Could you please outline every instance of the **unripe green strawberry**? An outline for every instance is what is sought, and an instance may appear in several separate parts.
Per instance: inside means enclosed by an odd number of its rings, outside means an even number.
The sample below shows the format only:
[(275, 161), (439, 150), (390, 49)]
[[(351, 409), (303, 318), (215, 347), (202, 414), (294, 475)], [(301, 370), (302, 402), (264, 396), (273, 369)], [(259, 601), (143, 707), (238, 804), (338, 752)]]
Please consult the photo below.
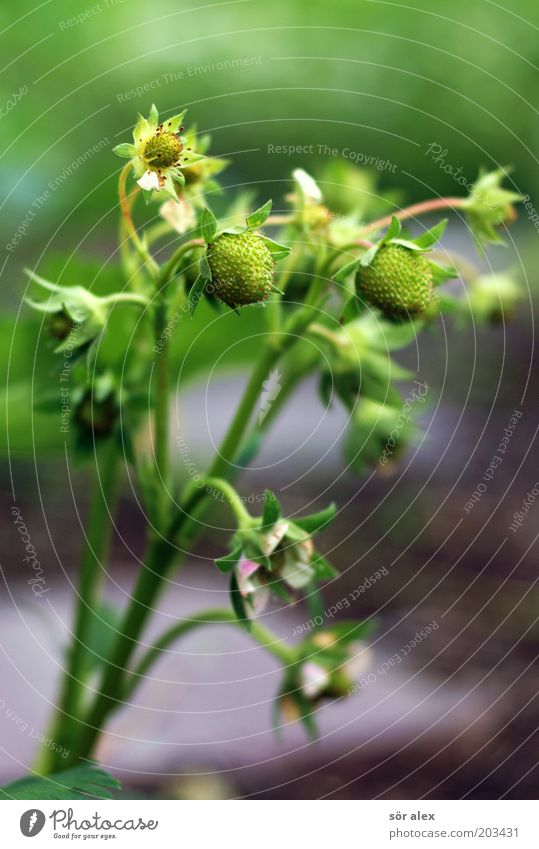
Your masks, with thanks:
[(389, 244), (381, 247), (369, 266), (358, 268), (356, 283), (358, 294), (374, 306), (380, 309), (388, 319), (396, 321), (420, 315), (430, 304), (433, 298), (433, 277), (430, 265), (422, 254), (397, 244)]
[(233, 308), (266, 300), (272, 291), (275, 263), (273, 256), (262, 237), (250, 230), (239, 234), (224, 233), (219, 236), (208, 246), (207, 258), (212, 274), (212, 281), (216, 297), (228, 306)]

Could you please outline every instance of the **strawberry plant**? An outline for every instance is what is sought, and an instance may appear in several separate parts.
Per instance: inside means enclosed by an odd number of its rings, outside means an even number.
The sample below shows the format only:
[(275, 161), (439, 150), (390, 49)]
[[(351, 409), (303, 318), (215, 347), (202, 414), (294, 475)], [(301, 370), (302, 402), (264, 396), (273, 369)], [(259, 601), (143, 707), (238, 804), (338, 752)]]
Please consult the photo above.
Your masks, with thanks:
[[(238, 469), (252, 460), (288, 398), (306, 377), (317, 375), (323, 404), (341, 403), (350, 417), (343, 447), (349, 467), (361, 475), (366, 464), (383, 465), (396, 461), (418, 431), (407, 415), (402, 385), (417, 377), (396, 364), (392, 353), (407, 346), (424, 327), (436, 331), (436, 320), (443, 312), (478, 321), (498, 321), (511, 312), (520, 295), (517, 283), (507, 274), (488, 277), (438, 247), (447, 219), (426, 230), (421, 216), (439, 211), (465, 216), (481, 251), (500, 238), (520, 197), (502, 186), (503, 171), (482, 174), (467, 197), (436, 198), (371, 219), (368, 204), (355, 205), (354, 192), (341, 194), (338, 215), (324, 196), (324, 185), (299, 168), (293, 172), (287, 210), (273, 213), (270, 199), (254, 210), (246, 196), (230, 197), (219, 219), (211, 207), (219, 189), (217, 178), (227, 163), (208, 154), (208, 139), (184, 128), (185, 112), (161, 121), (154, 106), (148, 118), (138, 117), (132, 141), (118, 145), (114, 153), (127, 160), (119, 175), (121, 285), (116, 292), (98, 296), (83, 279), (64, 286), (32, 269), (27, 307), (38, 312), (56, 358), (70, 360), (69, 450), (86, 463), (98, 452), (105, 470), (97, 484), (85, 531), (72, 643), (50, 735), (57, 745), (41, 751), (35, 769), (44, 775), (63, 772), (72, 793), (86, 792), (75, 767), (94, 755), (98, 738), (112, 715), (129, 699), (161, 653), (191, 631), (217, 622), (244, 629), (283, 665), (283, 682), (275, 703), (276, 723), (301, 720), (309, 734), (316, 734), (316, 708), (322, 700), (349, 696), (359, 661), (364, 662), (370, 623), (349, 621), (318, 629), (300, 644), (284, 641), (267, 630), (261, 614), (274, 598), (287, 605), (305, 596), (316, 610), (325, 583), (337, 579), (340, 563), (330, 563), (317, 547), (338, 508), (330, 503), (317, 512), (290, 516), (269, 489), (253, 511), (242, 496)], [(218, 311), (234, 310), (238, 336), (251, 311), (259, 309), (264, 328), (244, 393), (214, 458), (177, 493), (170, 433), (171, 394), (178, 377), (171, 354), (173, 345), (203, 303)], [(207, 515), (224, 501), (235, 528), (215, 565), (230, 591), (230, 607), (205, 610), (173, 623), (152, 646), (143, 646), (151, 611), (171, 575), (197, 543)], [(123, 611), (110, 611), (102, 597), (100, 574), (106, 564), (122, 461), (128, 464), (147, 518), (146, 551), (130, 598)], [(119, 325), (130, 326), (133, 355), (115, 359), (103, 353)], [(281, 390), (258, 425), (252, 423), (265, 384), (279, 368)], [(137, 225), (134, 217), (143, 214), (140, 198), (159, 209), (160, 224)], [(463, 273), (468, 291), (464, 298), (445, 284)], [(45, 386), (36, 401), (41, 410), (48, 410)], [(151, 439), (140, 440), (151, 420)], [(169, 248), (157, 250), (164, 237)]]

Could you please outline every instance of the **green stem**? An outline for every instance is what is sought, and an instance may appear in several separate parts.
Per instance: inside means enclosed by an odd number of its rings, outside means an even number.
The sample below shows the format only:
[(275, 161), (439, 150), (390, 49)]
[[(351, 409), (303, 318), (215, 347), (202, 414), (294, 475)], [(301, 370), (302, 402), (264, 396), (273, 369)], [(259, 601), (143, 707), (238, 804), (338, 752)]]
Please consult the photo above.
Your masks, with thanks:
[(118, 631), (118, 638), (113, 647), (112, 654), (105, 664), (98, 694), (87, 718), (81, 721), (81, 729), (76, 748), (67, 760), (66, 765), (77, 762), (80, 756), (87, 756), (91, 751), (106, 718), (118, 705), (121, 690), (128, 663), (137, 645), (137, 640), (153, 610), (153, 605), (169, 564), (174, 553), (169, 544), (161, 538), (153, 537), (150, 543), (145, 563), (141, 570), (128, 607)]
[(176, 271), (178, 265), (182, 257), (187, 253), (195, 248), (202, 247), (206, 244), (203, 239), (191, 239), (178, 247), (163, 266), (160, 273), (160, 279), (162, 283), (166, 284), (172, 279)]
[(157, 382), (155, 396), (154, 430), (155, 436), (155, 457), (156, 469), (161, 496), (158, 514), (160, 518), (160, 531), (165, 533), (167, 525), (167, 509), (169, 494), (169, 369), (169, 344), (165, 332), (167, 321), (167, 308), (165, 299), (162, 290), (158, 296), (155, 317), (155, 343), (157, 351), (155, 360), (156, 366)]
[(207, 494), (211, 494), (215, 491), (221, 492), (232, 510), (238, 523), (238, 528), (248, 528), (252, 523), (252, 518), (241, 499), (239, 495), (230, 483), (220, 478), (214, 478), (210, 477), (203, 480), (203, 484)]
[(127, 163), (121, 171), (119, 177), (118, 189), (119, 193), (120, 205), (127, 232), (133, 243), (142, 261), (147, 265), (152, 277), (157, 278), (159, 271), (159, 267), (150, 253), (148, 249), (140, 238), (133, 222), (129, 203), (126, 192), (126, 181), (131, 168), (131, 163)]
[[(180, 621), (167, 630), (160, 638), (143, 656), (127, 680), (125, 689), (122, 695), (123, 700), (129, 699), (143, 677), (164, 652), (175, 642), (182, 637), (206, 624), (229, 624), (235, 626), (245, 634), (245, 627), (237, 618), (234, 613), (227, 609), (211, 609), (194, 614), (192, 618)], [(292, 665), (295, 661), (295, 652), (293, 648), (287, 645), (254, 619), (250, 624), (249, 634), (261, 645), (286, 666)]]
[(113, 303), (111, 304), (120, 303), (128, 303), (139, 304), (147, 307), (149, 304), (148, 298), (140, 294), (125, 292), (121, 292), (102, 297), (101, 301), (106, 304)]
[[(60, 698), (51, 736), (60, 746), (70, 749), (74, 719), (80, 714), (88, 669), (89, 652), (88, 637), (92, 619), (98, 607), (104, 575), (103, 563), (110, 544), (111, 532), (110, 516), (115, 498), (118, 470), (118, 446), (115, 438), (111, 437), (104, 456), (102, 476), (96, 476), (80, 570), (80, 579), (72, 640)], [(47, 768), (49, 762), (58, 761), (58, 754), (49, 748), (40, 753), (38, 768)]]
[[(165, 539), (156, 537), (151, 542), (147, 557), (123, 620), (110, 658), (107, 662), (97, 697), (83, 726), (74, 760), (80, 755), (88, 757), (106, 718), (119, 703), (123, 680), (127, 667), (163, 582), (178, 549)], [(291, 317), (285, 328), (285, 334), (279, 346), (270, 345), (266, 348), (249, 381), (242, 399), (217, 456), (209, 471), (209, 478), (222, 477), (229, 467), (250, 420), (262, 386), (269, 370), (282, 354), (294, 344), (313, 318), (320, 295), (325, 285), (323, 279), (315, 278), (303, 307)], [(190, 491), (171, 526), (169, 539), (173, 539), (181, 529), (182, 533), (180, 544), (185, 540), (190, 541), (196, 531), (200, 513), (200, 500), (205, 494), (204, 490)], [(197, 514), (190, 514), (195, 507), (199, 508)]]

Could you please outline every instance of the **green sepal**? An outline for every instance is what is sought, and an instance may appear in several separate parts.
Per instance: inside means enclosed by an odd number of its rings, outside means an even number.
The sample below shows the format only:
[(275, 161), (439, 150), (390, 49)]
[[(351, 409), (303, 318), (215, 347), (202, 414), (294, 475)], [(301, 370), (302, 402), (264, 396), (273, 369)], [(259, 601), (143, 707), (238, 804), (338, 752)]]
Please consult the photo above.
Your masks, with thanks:
[(191, 318), (193, 317), (204, 292), (205, 287), (208, 281), (205, 277), (199, 274), (189, 291), (188, 298), (188, 307)]
[(300, 720), (307, 732), (311, 740), (316, 740), (319, 736), (319, 732), (315, 717), (315, 709), (310, 701), (298, 690), (290, 695), (296, 706), (300, 715)]
[(401, 224), (399, 220), (396, 216), (392, 216), (392, 219), (389, 227), (382, 239), (382, 243), (385, 244), (397, 238), (400, 234), (402, 229)]
[(281, 510), (279, 502), (275, 494), (268, 489), (264, 490), (265, 498), (262, 519), (262, 527), (264, 530), (268, 530), (274, 526), (281, 516)]
[(448, 266), (440, 264), (431, 260), (428, 260), (432, 273), (434, 287), (439, 286), (451, 279), (455, 279), (459, 277), (459, 271), (453, 266)]
[(344, 284), (349, 277), (355, 272), (362, 262), (363, 257), (358, 257), (353, 260), (344, 266), (335, 273), (332, 278), (335, 283), (340, 284)]
[(233, 570), (239, 562), (243, 551), (242, 546), (237, 546), (228, 554), (215, 560), (215, 563), (220, 572), (227, 573)]
[(218, 227), (217, 219), (213, 213), (208, 207), (204, 207), (201, 216), (200, 227), (202, 236), (207, 244), (211, 243), (217, 233)]
[(345, 304), (339, 323), (344, 325), (360, 317), (365, 312), (365, 304), (359, 299), (357, 295), (353, 295)]
[(441, 238), (444, 233), (448, 222), (448, 218), (440, 220), (440, 222), (418, 237), (412, 240), (416, 247), (422, 250), (428, 250)]
[(316, 552), (311, 561), (310, 565), (314, 571), (316, 580), (319, 581), (329, 580), (339, 576), (339, 571), (322, 555), (318, 552)]
[(375, 244), (366, 251), (361, 257), (358, 264), (360, 266), (363, 268), (367, 267), (371, 265), (378, 252), (384, 243), (383, 241)]
[(247, 631), (250, 631), (252, 627), (248, 614), (247, 608), (243, 597), (240, 591), (235, 573), (233, 572), (231, 577), (230, 586), (230, 591), (231, 603), (234, 611), (239, 622), (245, 627)]
[(134, 158), (137, 154), (137, 150), (135, 145), (128, 143), (122, 143), (115, 146), (112, 150), (113, 153), (120, 157), (129, 159)]
[(212, 273), (207, 257), (207, 253), (204, 251), (200, 257), (199, 262), (199, 271), (202, 276), (209, 281), (213, 280), (212, 279)]
[(309, 534), (313, 534), (317, 533), (331, 523), (335, 517), (337, 512), (337, 506), (333, 503), (323, 510), (300, 519), (295, 519), (294, 523)]
[(246, 221), (248, 229), (255, 229), (263, 225), (271, 212), (272, 204), (272, 200), (270, 199), (262, 206), (254, 212), (247, 216)]
[(272, 254), (275, 261), (285, 258), (291, 253), (292, 248), (277, 242), (265, 236), (261, 236), (268, 249)]
[[(185, 185), (185, 176), (180, 169), (176, 169), (171, 172), (172, 180), (178, 184), (182, 189)], [(178, 200), (175, 193), (170, 195), (173, 199)]]

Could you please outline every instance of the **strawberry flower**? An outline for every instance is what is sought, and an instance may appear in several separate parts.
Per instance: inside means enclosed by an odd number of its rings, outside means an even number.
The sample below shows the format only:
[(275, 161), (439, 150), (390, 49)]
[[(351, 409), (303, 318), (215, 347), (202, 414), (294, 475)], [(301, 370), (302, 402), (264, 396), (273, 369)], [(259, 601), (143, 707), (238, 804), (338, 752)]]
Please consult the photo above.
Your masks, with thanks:
[(315, 718), (315, 711), (324, 701), (346, 697), (356, 691), (354, 686), (370, 667), (372, 660), (371, 651), (366, 641), (371, 628), (369, 623), (344, 622), (316, 632), (297, 647), (296, 662), (287, 668), (280, 691), (275, 703), (275, 724), (283, 719), (287, 722), (301, 721), (312, 738), (318, 734)]
[(266, 499), (262, 517), (253, 518), (236, 532), (232, 540), (232, 549), (230, 553), (217, 560), (216, 564), (222, 572), (232, 572), (231, 585), (232, 600), (239, 618), (247, 619), (249, 615), (260, 613), (267, 605), (271, 591), (284, 600), (289, 601), (291, 592), (303, 589), (317, 581), (325, 580), (336, 576), (336, 570), (314, 547), (312, 535), (327, 525), (335, 515), (334, 505), (316, 514), (296, 520), (282, 518), (279, 504), (274, 494), (266, 490)]
[(133, 132), (133, 144), (125, 143), (116, 146), (113, 150), (118, 156), (130, 159), (138, 185), (146, 192), (163, 191), (177, 201), (175, 184), (184, 185), (186, 181), (181, 169), (203, 158), (200, 154), (194, 153), (182, 134), (184, 129), (182, 123), (186, 110), (163, 122), (159, 122), (158, 110), (152, 105), (148, 119), (140, 115)]

